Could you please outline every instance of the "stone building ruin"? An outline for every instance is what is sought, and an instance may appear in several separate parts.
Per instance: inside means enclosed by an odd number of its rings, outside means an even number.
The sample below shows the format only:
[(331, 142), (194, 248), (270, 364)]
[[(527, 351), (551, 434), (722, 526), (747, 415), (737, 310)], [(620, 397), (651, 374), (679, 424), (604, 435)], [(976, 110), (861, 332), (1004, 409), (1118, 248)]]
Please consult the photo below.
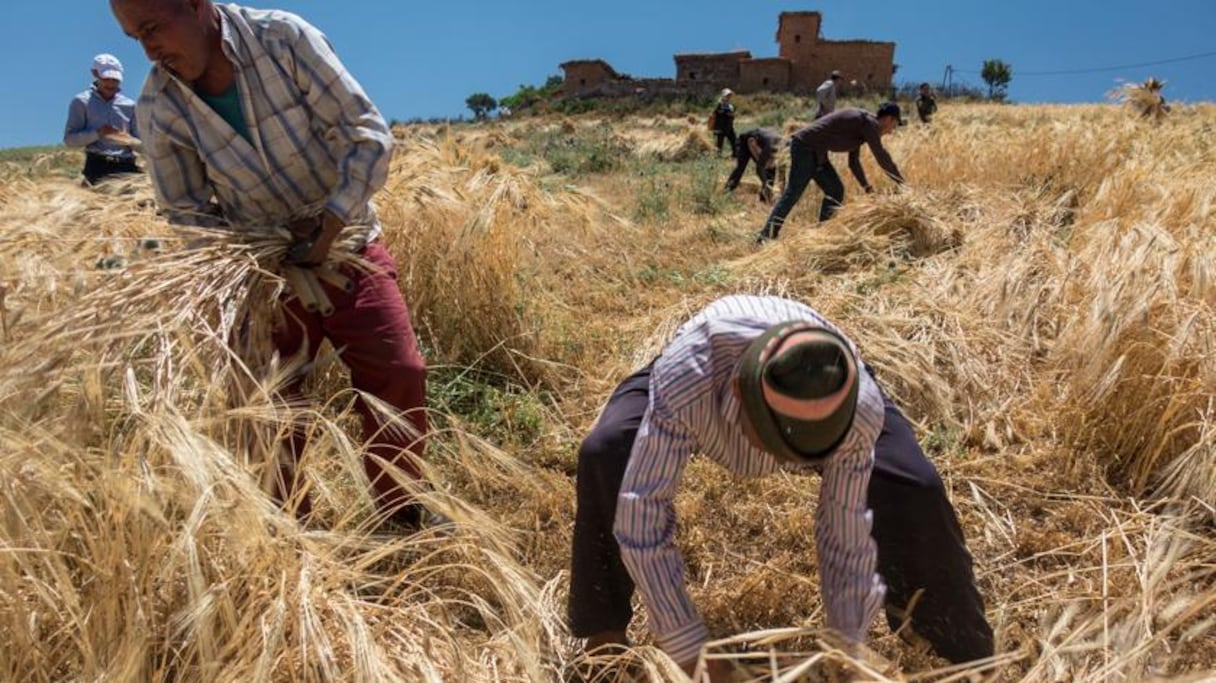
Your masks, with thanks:
[(685, 95), (710, 95), (725, 87), (743, 93), (766, 91), (809, 94), (835, 70), (840, 70), (844, 78), (844, 90), (888, 92), (891, 88), (896, 67), (894, 63), (895, 43), (867, 40), (827, 40), (822, 37), (822, 14), (816, 11), (781, 12), (776, 37), (779, 48), (777, 57), (755, 57), (748, 51), (712, 53), (686, 53), (674, 55), (676, 74), (675, 79), (653, 78), (641, 79), (618, 73), (602, 59), (572, 60), (560, 65), (564, 72), (562, 95), (568, 97), (614, 97), (634, 95), (656, 96)]

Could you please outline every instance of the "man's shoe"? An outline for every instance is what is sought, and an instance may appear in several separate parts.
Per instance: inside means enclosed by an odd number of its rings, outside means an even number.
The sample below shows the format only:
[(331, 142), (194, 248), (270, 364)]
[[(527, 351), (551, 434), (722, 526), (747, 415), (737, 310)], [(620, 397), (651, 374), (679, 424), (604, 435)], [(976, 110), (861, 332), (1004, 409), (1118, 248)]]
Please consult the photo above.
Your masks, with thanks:
[(436, 535), (451, 536), (456, 528), (454, 522), (444, 514), (415, 503), (396, 511), (381, 523), (380, 527), (382, 531), (398, 535), (412, 535), (424, 532), (428, 532)]

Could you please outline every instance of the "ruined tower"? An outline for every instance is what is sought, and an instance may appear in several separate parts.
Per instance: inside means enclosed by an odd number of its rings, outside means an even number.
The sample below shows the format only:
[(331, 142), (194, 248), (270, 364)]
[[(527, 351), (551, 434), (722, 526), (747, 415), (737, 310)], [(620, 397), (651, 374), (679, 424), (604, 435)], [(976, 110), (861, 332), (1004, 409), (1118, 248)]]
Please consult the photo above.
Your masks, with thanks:
[(780, 57), (791, 61), (789, 88), (795, 92), (808, 93), (829, 77), (832, 70), (843, 71), (845, 90), (853, 80), (862, 88), (871, 92), (885, 92), (890, 89), (894, 73), (894, 43), (864, 40), (825, 40), (820, 37), (822, 15), (818, 12), (781, 12), (777, 36)]

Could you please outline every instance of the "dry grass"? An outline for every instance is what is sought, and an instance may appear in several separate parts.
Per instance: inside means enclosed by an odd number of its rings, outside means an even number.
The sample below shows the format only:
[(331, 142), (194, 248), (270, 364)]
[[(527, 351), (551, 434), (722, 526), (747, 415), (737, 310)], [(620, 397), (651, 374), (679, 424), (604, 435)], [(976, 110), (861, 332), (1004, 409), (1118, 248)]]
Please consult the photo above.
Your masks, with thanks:
[[(296, 368), (266, 356), (264, 332), (280, 281), (268, 272), (280, 241), (210, 233), (193, 253), (155, 216), (142, 185), (102, 194), (12, 168), (0, 180), (0, 445), (0, 592), (0, 677), (10, 680), (560, 680), (576, 666), (562, 619), (573, 494), (574, 449), (615, 380), (656, 352), (679, 320), (723, 292), (771, 292), (801, 298), (843, 324), (916, 423), (960, 510), (1001, 650), (995, 661), (953, 670), (876, 624), (871, 655), (855, 663), (869, 680), (1197, 680), (1215, 667), (1216, 509), (1212, 257), (1216, 109), (1185, 107), (1153, 127), (1112, 107), (1001, 107), (946, 107), (931, 127), (900, 130), (889, 145), (913, 187), (866, 197), (849, 179), (846, 206), (827, 226), (813, 224), (817, 194), (809, 191), (777, 243), (756, 251), (748, 238), (764, 220), (765, 207), (738, 198), (710, 216), (675, 202), (663, 219), (627, 221), (643, 187), (634, 173), (657, 160), (674, 165), (707, 142), (698, 121), (566, 119), (458, 129), (400, 129), (403, 147), (378, 206), (431, 364), (467, 367), (535, 392), (544, 408), (536, 439), (491, 433), (492, 444), (463, 430), (471, 416), (449, 415), (429, 452), (435, 503), (460, 522), (454, 537), (391, 538), (372, 531), (357, 443), (345, 428), (352, 396), (339, 388), (336, 363), (322, 364), (312, 406), (285, 406), (271, 399), (276, 383)], [(748, 680), (815, 680), (846, 660), (822, 635), (811, 521), (817, 481), (808, 475), (739, 482), (708, 463), (693, 462), (678, 503), (692, 591), (716, 637), (708, 655), (737, 661)], [(634, 151), (627, 169), (578, 181), (504, 163), (502, 151), (548, 131), (603, 133), (606, 125)], [(316, 431), (304, 467), (323, 519), (319, 528), (302, 528), (268, 499), (260, 482), (287, 424), (307, 419)], [(600, 681), (635, 672), (644, 680), (680, 680), (638, 623), (638, 650), (598, 671)], [(668, 177), (677, 196), (687, 177)]]

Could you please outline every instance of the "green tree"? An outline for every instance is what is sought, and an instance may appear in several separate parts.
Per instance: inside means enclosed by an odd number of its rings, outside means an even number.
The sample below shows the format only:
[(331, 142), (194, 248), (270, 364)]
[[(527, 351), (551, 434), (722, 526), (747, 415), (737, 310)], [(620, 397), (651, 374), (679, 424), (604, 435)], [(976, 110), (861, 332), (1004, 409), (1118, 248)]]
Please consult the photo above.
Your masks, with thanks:
[(486, 93), (475, 93), (466, 98), (466, 106), (473, 112), (475, 120), (483, 120), (498, 107), (498, 102), (490, 95)]
[(1012, 79), (1013, 73), (1011, 65), (999, 59), (984, 60), (981, 72), (981, 77), (988, 86), (989, 90), (989, 98), (995, 100), (1003, 100), (1006, 94), (1006, 90)]
[(536, 86), (521, 84), (515, 93), (503, 97), (498, 104), (509, 107), (517, 112), (525, 109), (535, 104), (552, 98), (561, 88), (564, 82), (563, 76), (558, 75), (550, 75), (542, 86)]

